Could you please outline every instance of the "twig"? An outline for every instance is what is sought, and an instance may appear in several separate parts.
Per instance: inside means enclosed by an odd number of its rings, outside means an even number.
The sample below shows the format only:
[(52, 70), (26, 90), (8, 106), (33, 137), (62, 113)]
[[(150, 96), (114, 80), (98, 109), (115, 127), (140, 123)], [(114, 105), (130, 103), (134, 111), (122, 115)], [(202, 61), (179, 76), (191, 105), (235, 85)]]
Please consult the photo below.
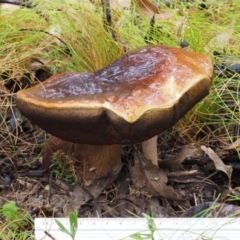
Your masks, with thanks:
[(114, 29), (114, 25), (112, 21), (112, 16), (111, 11), (110, 4), (109, 0), (101, 0), (103, 11), (103, 21), (105, 29), (111, 34), (113, 39), (116, 41), (117, 41), (117, 38), (116, 33)]
[(47, 235), (47, 236), (53, 240), (56, 240), (56, 238), (54, 238), (51, 234), (46, 231), (43, 232)]
[(52, 184), (52, 171), (50, 174), (49, 185), (49, 189), (47, 198), (47, 202), (50, 203), (51, 192)]

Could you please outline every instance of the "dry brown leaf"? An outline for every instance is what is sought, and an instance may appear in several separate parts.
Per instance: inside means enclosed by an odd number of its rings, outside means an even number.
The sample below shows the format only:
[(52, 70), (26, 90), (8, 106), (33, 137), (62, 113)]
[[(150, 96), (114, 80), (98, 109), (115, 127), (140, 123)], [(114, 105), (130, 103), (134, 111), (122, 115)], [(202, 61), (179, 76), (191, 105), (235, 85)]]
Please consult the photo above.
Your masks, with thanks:
[(226, 173), (229, 179), (229, 183), (230, 183), (232, 172), (232, 167), (224, 164), (222, 160), (220, 158), (211, 148), (207, 148), (206, 146), (201, 146), (201, 148), (213, 161), (216, 169), (225, 173)]
[(233, 18), (232, 22), (230, 24), (226, 30), (222, 32), (217, 33), (208, 43), (205, 47), (205, 51), (211, 51), (214, 49), (220, 49), (223, 51), (229, 45), (230, 45), (231, 40), (233, 36), (234, 28), (235, 28), (236, 18)]
[(182, 163), (185, 159), (194, 156), (199, 156), (203, 155), (203, 152), (196, 144), (193, 143), (183, 146), (179, 153), (177, 153), (174, 157), (169, 159), (163, 160), (159, 162), (159, 166), (163, 166), (166, 167), (172, 171), (184, 170)]
[(153, 14), (155, 14), (159, 13), (159, 8), (149, 0), (135, 0), (133, 1), (143, 14), (144, 15), (147, 17), (150, 17), (150, 19), (152, 18)]
[(57, 213), (58, 215), (58, 217), (60, 213), (62, 209), (62, 208), (68, 200), (68, 196), (64, 195), (53, 194), (51, 197), (50, 201), (51, 205), (54, 210), (55, 214)]
[[(172, 9), (168, 10), (160, 10), (158, 14), (155, 15), (156, 19), (160, 21), (164, 21), (174, 18), (172, 17), (176, 17), (179, 11), (178, 9)], [(177, 25), (179, 25), (179, 22), (181, 18), (180, 19), (180, 15), (179, 17), (174, 23)]]
[(72, 195), (67, 202), (63, 207), (64, 216), (66, 217), (68, 216), (70, 212), (77, 210), (84, 204), (88, 201), (93, 198), (90, 194), (79, 185), (76, 185), (72, 194)]
[(108, 185), (110, 185), (115, 181), (119, 174), (122, 168), (122, 164), (121, 164), (117, 166), (112, 170), (107, 173), (106, 176), (100, 178), (92, 181), (91, 185), (90, 185), (84, 188), (92, 195), (93, 199), (96, 199)]
[(137, 152), (139, 153), (135, 155), (135, 165), (133, 166), (129, 166), (129, 168), (133, 183), (135, 187), (154, 196), (160, 196), (177, 202), (181, 205), (188, 207), (189, 206), (189, 202), (181, 199), (171, 186), (167, 186), (168, 179), (166, 175), (163, 170), (160, 169), (149, 161), (150, 160), (145, 159), (144, 155), (140, 152)]
[(155, 190), (159, 193), (159, 195), (168, 199), (175, 201), (184, 206), (188, 208), (189, 204), (187, 201), (181, 199), (171, 186), (167, 186), (168, 179), (165, 173), (149, 161), (147, 159), (143, 167), (144, 168), (144, 172), (147, 180), (154, 189)]
[(71, 211), (77, 210), (84, 204), (88, 201), (92, 199), (96, 199), (102, 192), (105, 188), (115, 180), (119, 173), (122, 167), (122, 164), (111, 170), (113, 171), (108, 172), (106, 176), (92, 181), (91, 185), (87, 186), (84, 188), (79, 185), (75, 185), (73, 193), (68, 202), (64, 205), (63, 209), (64, 213), (64, 216), (68, 216)]

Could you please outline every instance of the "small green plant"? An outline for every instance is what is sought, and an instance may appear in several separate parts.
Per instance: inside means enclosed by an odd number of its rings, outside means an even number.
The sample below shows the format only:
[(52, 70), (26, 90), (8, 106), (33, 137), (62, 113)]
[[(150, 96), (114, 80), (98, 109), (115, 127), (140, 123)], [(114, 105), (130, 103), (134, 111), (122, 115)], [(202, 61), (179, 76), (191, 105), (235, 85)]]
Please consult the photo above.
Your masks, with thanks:
[(56, 222), (58, 226), (60, 231), (68, 235), (73, 239), (71, 240), (74, 240), (78, 229), (78, 215), (76, 211), (69, 213), (70, 230), (67, 229), (61, 222), (56, 219), (55, 218), (55, 222)]
[(53, 175), (57, 178), (61, 178), (63, 179), (70, 184), (74, 185), (76, 182), (75, 172), (73, 158), (68, 156), (61, 151), (56, 151), (58, 152), (53, 153), (52, 157), (51, 161), (52, 159), (51, 171)]
[(149, 240), (154, 240), (154, 234), (157, 229), (156, 225), (155, 224), (154, 219), (148, 215), (144, 213), (143, 212), (143, 216), (146, 220), (148, 225), (148, 231), (149, 229), (150, 233), (140, 233), (142, 232), (135, 233), (129, 236), (133, 239), (140, 240), (148, 239)]
[(15, 204), (16, 203), (11, 201), (7, 203), (0, 207), (0, 213), (2, 216), (3, 220), (0, 227), (0, 239), (8, 240), (13, 239), (23, 240), (28, 239), (28, 240), (33, 239), (32, 228), (33, 230), (33, 220), (30, 215), (29, 215), (21, 209)]

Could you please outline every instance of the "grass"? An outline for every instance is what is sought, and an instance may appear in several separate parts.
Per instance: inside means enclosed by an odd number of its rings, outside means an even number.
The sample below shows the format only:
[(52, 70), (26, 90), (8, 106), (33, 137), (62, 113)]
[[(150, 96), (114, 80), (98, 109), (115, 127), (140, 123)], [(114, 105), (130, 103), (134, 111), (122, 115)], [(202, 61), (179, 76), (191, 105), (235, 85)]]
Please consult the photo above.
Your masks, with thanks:
[[(86, 4), (82, 5), (77, 3), (66, 4), (64, 1), (57, 0), (53, 1), (33, 1), (38, 4), (35, 11), (31, 9), (22, 9), (10, 14), (6, 12), (0, 13), (0, 42), (4, 43), (0, 45), (0, 75), (7, 74), (5, 82), (15, 79), (16, 84), (21, 84), (21, 76), (25, 73), (30, 73), (29, 82), (33, 84), (34, 72), (30, 70), (32, 61), (37, 58), (52, 74), (71, 72), (86, 72), (98, 70), (124, 54), (125, 52), (146, 44), (144, 39), (150, 29), (150, 20), (136, 12), (119, 10), (117, 16), (121, 16), (120, 21), (114, 24), (117, 37), (117, 41), (113, 40), (112, 36), (106, 31), (102, 23), (102, 13), (100, 8), (93, 12), (92, 7)], [(199, 9), (200, 0), (188, 3), (179, 2), (174, 4), (174, 9), (163, 8), (168, 14), (162, 13), (161, 18), (168, 19), (163, 21), (157, 17), (150, 43), (154, 44), (158, 43), (167, 45), (178, 46), (182, 40), (188, 41), (192, 50), (209, 54), (215, 51), (222, 53), (223, 57), (215, 59), (216, 63), (226, 61), (239, 61), (239, 59), (228, 60), (228, 56), (237, 56), (240, 49), (239, 39), (240, 31), (240, 14), (237, 10), (239, 4), (236, 0), (230, 3), (210, 1), (206, 1), (207, 9)], [(220, 129), (224, 132), (221, 140), (224, 145), (232, 140), (231, 126), (236, 124), (238, 117), (237, 106), (234, 111), (226, 105), (231, 101), (238, 105), (237, 78), (231, 77), (221, 77), (215, 76), (213, 85), (210, 95), (188, 114), (177, 126), (182, 135), (193, 141), (199, 140), (199, 135), (205, 135), (202, 141), (210, 141), (204, 132), (206, 132), (205, 127), (220, 125)], [(3, 103), (0, 114), (5, 115), (6, 108), (14, 103)], [(49, 22), (35, 12), (40, 11), (49, 18)], [(213, 129), (211, 139), (217, 134)], [(6, 93), (2, 93), (5, 99)], [(191, 127), (186, 129), (186, 125)]]
[[(97, 70), (107, 65), (127, 52), (140, 46), (146, 45), (145, 38), (152, 30), (152, 35), (148, 39), (149, 43), (177, 46), (184, 40), (189, 41), (191, 50), (212, 55), (214, 62), (226, 68), (233, 63), (240, 63), (239, 55), (240, 49), (240, 14), (239, 9), (240, 5), (238, 0), (226, 1), (217, 1), (209, 0), (205, 1), (206, 8), (201, 9), (202, 1), (174, 1), (170, 9), (160, 3), (163, 13), (155, 18), (155, 27), (151, 29), (149, 19), (133, 10), (113, 10), (113, 18), (120, 18), (119, 22), (114, 22), (114, 28), (117, 38), (116, 42), (102, 24), (102, 12), (99, 1), (95, 12), (90, 4), (79, 4), (77, 0), (71, 2), (59, 0), (49, 1), (45, 0), (41, 1), (34, 0), (35, 8), (31, 9), (20, 8), (13, 13), (0, 9), (0, 153), (12, 162), (15, 167), (31, 164), (26, 159), (37, 159), (47, 137), (44, 133), (30, 126), (30, 135), (34, 131), (36, 135), (34, 139), (21, 132), (23, 118), (18, 116), (14, 101), (16, 90), (27, 84), (34, 85), (40, 81), (34, 77), (36, 68), (32, 64), (38, 62), (37, 69), (45, 68), (53, 74), (72, 72), (87, 72)], [(225, 146), (239, 137), (238, 127), (239, 123), (239, 75), (228, 75), (214, 76), (212, 88), (210, 94), (185, 116), (174, 128), (186, 141), (202, 143), (215, 146)], [(27, 228), (14, 231), (18, 219), (18, 215), (15, 220), (7, 219), (0, 228), (1, 235), (7, 231), (6, 240), (13, 233), (21, 239), (27, 239), (30, 233)], [(6, 116), (10, 113), (10, 120), (14, 121), (14, 127), (9, 131), (9, 120)], [(19, 219), (24, 222), (24, 226), (29, 224), (29, 219)], [(220, 52), (220, 55), (213, 57), (212, 51)], [(27, 76), (24, 83), (22, 77), (23, 75)], [(38, 150), (32, 152), (33, 147)]]
[(16, 206), (17, 205), (13, 202), (8, 202), (3, 205), (0, 209), (0, 215), (5, 218), (3, 219), (5, 220), (1, 220), (0, 235), (0, 239), (8, 240), (12, 239), (23, 240), (29, 239), (33, 239), (33, 230), (32, 232), (33, 224), (33, 220), (31, 216), (29, 215), (23, 210)]
[[(214, 144), (217, 142), (223, 145), (227, 145), (237, 137), (232, 130), (233, 126), (238, 126), (239, 116), (238, 105), (239, 107), (238, 94), (239, 76), (235, 74), (231, 76), (215, 76), (213, 80), (213, 85), (210, 93), (208, 97), (194, 108), (180, 123), (177, 127), (181, 127), (178, 129), (184, 135), (195, 141), (200, 140), (205, 143)], [(240, 29), (239, 28), (240, 17), (239, 13), (233, 14), (239, 6), (238, 2), (233, 1), (231, 5), (221, 3), (213, 2), (206, 11), (198, 13), (196, 17), (191, 11), (189, 14), (189, 26), (185, 32), (185, 39), (191, 39), (190, 46), (196, 49), (196, 51), (207, 51), (211, 52), (216, 51), (222, 54), (214, 59), (215, 64), (224, 64), (226, 68), (229, 63), (239, 63), (239, 59), (237, 56), (240, 49), (239, 38)], [(189, 125), (189, 129), (185, 127)], [(204, 136), (201, 140), (200, 136)]]
[[(216, 223), (211, 226), (200, 227), (200, 229), (198, 225), (196, 229), (197, 223), (202, 221), (202, 216), (207, 217), (215, 211), (216, 207), (216, 200), (210, 207), (198, 213), (196, 217), (199, 218), (195, 221), (190, 224), (181, 225), (184, 223), (178, 224), (175, 229), (172, 225), (164, 225), (160, 227), (157, 227), (157, 223), (154, 218), (146, 214), (142, 214), (147, 224), (147, 230), (140, 231), (132, 234), (127, 238), (138, 240), (149, 239), (154, 240), (158, 239), (162, 239), (161, 235), (162, 236), (167, 234), (172, 236), (174, 240), (178, 236), (185, 237), (189, 236), (193, 237), (206, 237), (203, 239), (212, 239), (206, 236), (213, 236), (224, 227), (226, 229), (226, 224), (235, 222), (238, 219), (231, 218), (225, 219), (228, 221), (223, 223), (223, 225), (216, 224)], [(34, 239), (33, 227), (34, 227), (32, 218), (25, 210), (21, 209), (13, 202), (8, 202), (3, 205), (0, 209), (1, 224), (0, 233), (0, 239), (8, 240), (12, 239), (23, 240), (27, 239), (29, 240)], [(55, 219), (57, 226), (59, 231), (71, 237), (72, 240), (76, 239), (77, 231), (80, 230), (81, 232), (81, 226), (78, 225), (77, 211), (69, 213), (69, 227), (64, 226), (61, 221)], [(229, 196), (229, 200), (235, 201), (239, 201), (239, 197), (233, 196)], [(55, 237), (51, 235), (51, 229), (48, 229), (48, 235), (53, 237)], [(219, 213), (219, 208), (216, 212)], [(98, 230), (99, 226), (95, 229)], [(53, 232), (57, 235), (56, 231)], [(106, 231), (108, 230), (106, 227)]]
[(78, 228), (78, 215), (77, 211), (74, 211), (69, 214), (70, 230), (67, 229), (61, 222), (56, 219), (55, 220), (55, 221), (57, 224), (61, 232), (62, 232), (70, 236), (72, 240), (75, 240), (75, 238)]
[(58, 152), (53, 153), (51, 161), (52, 161), (51, 170), (51, 172), (56, 179), (58, 178), (62, 179), (69, 184), (74, 185), (77, 183), (77, 179), (75, 171), (76, 171), (73, 166), (74, 163), (73, 162), (74, 160), (70, 158), (72, 157), (67, 156), (60, 150), (56, 151)]

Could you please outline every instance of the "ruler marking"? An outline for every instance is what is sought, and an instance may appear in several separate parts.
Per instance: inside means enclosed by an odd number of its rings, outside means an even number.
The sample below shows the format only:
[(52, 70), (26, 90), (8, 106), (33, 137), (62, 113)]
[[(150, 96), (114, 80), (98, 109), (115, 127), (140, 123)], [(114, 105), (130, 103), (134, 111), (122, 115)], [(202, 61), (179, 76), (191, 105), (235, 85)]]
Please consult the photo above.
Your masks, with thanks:
[[(240, 220), (237, 218), (223, 218), (219, 219), (199, 218), (163, 218), (161, 219), (153, 219), (158, 230), (155, 233), (156, 239), (186, 239), (193, 240), (198, 239), (197, 237), (205, 236), (214, 240), (221, 239), (228, 239), (235, 240), (239, 239), (240, 231)], [(79, 228), (76, 239), (87, 239), (92, 240), (99, 239), (110, 240), (131, 239), (129, 235), (139, 232), (140, 233), (150, 233), (148, 228), (146, 219), (142, 218), (133, 219), (121, 218), (112, 218), (107, 219), (103, 218), (82, 218), (78, 220)], [(35, 218), (35, 234), (36, 240), (44, 239), (46, 240), (50, 239), (44, 234), (45, 230), (58, 239), (68, 239), (67, 235), (58, 230), (58, 226), (53, 219), (39, 218)], [(66, 219), (56, 218), (66, 226), (69, 226), (69, 221)]]

